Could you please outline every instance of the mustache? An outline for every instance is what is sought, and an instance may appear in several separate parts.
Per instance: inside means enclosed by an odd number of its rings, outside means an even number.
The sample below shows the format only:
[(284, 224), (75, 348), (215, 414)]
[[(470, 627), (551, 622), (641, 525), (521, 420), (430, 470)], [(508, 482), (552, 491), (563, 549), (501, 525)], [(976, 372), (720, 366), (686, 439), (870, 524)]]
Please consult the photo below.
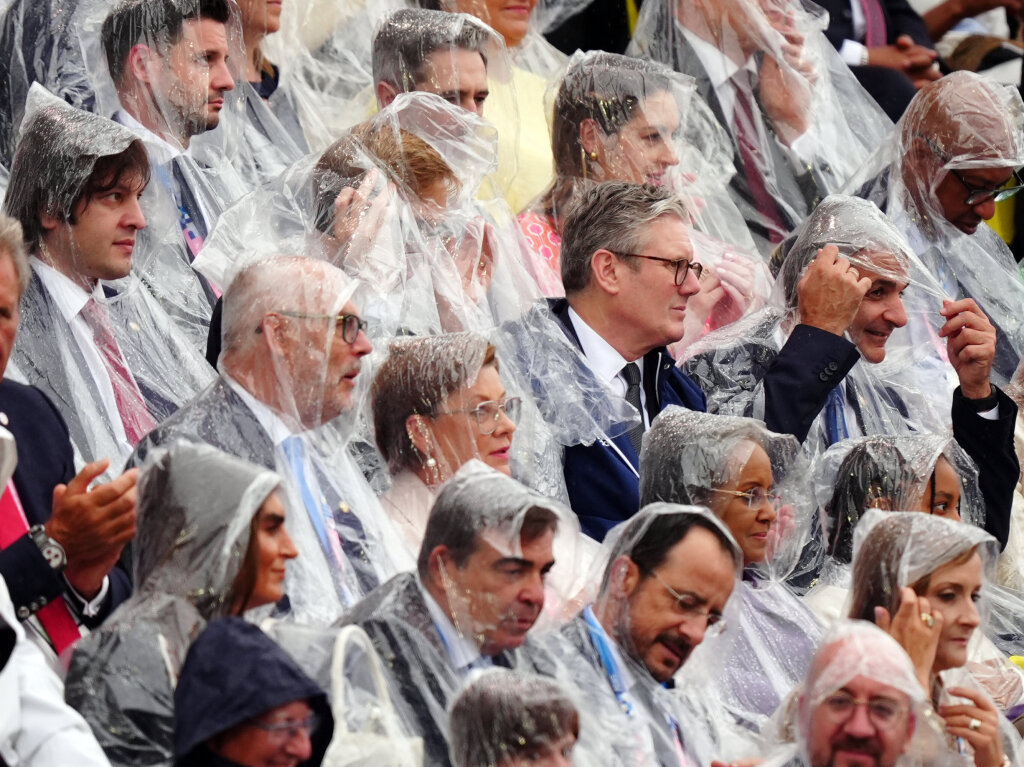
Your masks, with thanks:
[(662, 634), (657, 637), (657, 641), (667, 646), (681, 658), (682, 662), (685, 662), (694, 649), (694, 645), (685, 638), (673, 635), (666, 634)]
[(881, 750), (878, 744), (872, 739), (845, 736), (831, 745), (833, 754), (839, 751), (843, 751), (860, 753), (870, 757), (877, 761), (881, 755)]

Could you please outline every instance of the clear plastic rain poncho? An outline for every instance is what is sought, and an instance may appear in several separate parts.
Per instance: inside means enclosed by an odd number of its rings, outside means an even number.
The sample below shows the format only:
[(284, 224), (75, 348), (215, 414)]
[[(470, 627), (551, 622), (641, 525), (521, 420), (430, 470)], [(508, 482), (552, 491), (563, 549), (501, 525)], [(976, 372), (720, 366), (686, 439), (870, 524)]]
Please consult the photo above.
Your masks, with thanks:
[(536, 17), (533, 4), (528, 2), (519, 7), (505, 7), (500, 3), (483, 0), (411, 0), (410, 4), (425, 9), (471, 14), (492, 28), (502, 37), (512, 59), (517, 67), (545, 78), (557, 76), (565, 66), (566, 56), (551, 45), (542, 35), (542, 20)]
[[(859, 361), (833, 391), (844, 395), (835, 406), (830, 400), (819, 412), (803, 445), (813, 455), (843, 438), (865, 434), (902, 434), (914, 431), (942, 431), (949, 428), (950, 397), (956, 384), (956, 375), (944, 356), (945, 344), (937, 333), (946, 320), (939, 314), (944, 293), (911, 250), (902, 236), (873, 204), (858, 198), (832, 195), (821, 202), (800, 231), (783, 264), (769, 307), (708, 335), (688, 348), (683, 366), (708, 395), (708, 410), (724, 414), (740, 414), (764, 419), (770, 405), (766, 401), (764, 379), (799, 319), (797, 286), (806, 269), (825, 245), (836, 245), (840, 256), (873, 278), (907, 286), (901, 300), (908, 322), (907, 327), (891, 327), (882, 362)], [(844, 337), (859, 345), (862, 332), (855, 321)], [(917, 333), (927, 335), (928, 343), (915, 343)], [(861, 310), (871, 307), (865, 299)]]
[(140, 462), (149, 450), (177, 438), (210, 443), (229, 453), (276, 470), (284, 479), (290, 506), (298, 511), (288, 525), (301, 556), (287, 576), (291, 618), (306, 622), (329, 623), (392, 574), (412, 564), (368, 484), (350, 447), (372, 377), (359, 371), (372, 346), (360, 327), (360, 305), (351, 301), (356, 286), (338, 268), (313, 257), (281, 256), (252, 263), (233, 280), (225, 294), (222, 329), (223, 347), (216, 380), (145, 439), (133, 457)]
[[(724, 257), (743, 279), (748, 307), (762, 303), (771, 290), (771, 279), (746, 230), (742, 215), (729, 195), (727, 185), (734, 172), (730, 138), (697, 93), (694, 80), (656, 63), (603, 52), (575, 53), (554, 97), (552, 139), (556, 178), (553, 185), (519, 217), (520, 226), (534, 253), (535, 272), (546, 295), (561, 295), (560, 259), (562, 219), (579, 192), (591, 182), (618, 180), (667, 185), (684, 197), (696, 232), (692, 236), (696, 258), (707, 268), (716, 269)], [(747, 307), (734, 307), (732, 319)]]
[[(1020, 185), (1014, 171), (1024, 165), (1024, 105), (1017, 87), (991, 82), (972, 72), (957, 72), (925, 87), (915, 96), (896, 128), (846, 186), (845, 191), (874, 201), (901, 233), (947, 295), (953, 299), (973, 298), (998, 331), (993, 383), (1007, 383), (1024, 353), (1024, 322), (1019, 308), (1024, 304), (1024, 286), (1014, 256), (998, 234), (982, 221), (982, 215), (991, 217), (995, 211), (991, 200), (997, 184)], [(966, 202), (980, 190), (982, 199), (972, 206)]]
[[(446, 727), (448, 706), (462, 680), (475, 669), (493, 664), (506, 666), (518, 662), (517, 651), (529, 627), (539, 619), (552, 585), (560, 582), (560, 571), (573, 565), (574, 542), (580, 530), (572, 512), (474, 459), (462, 466), (440, 491), (430, 514), (415, 573), (403, 573), (390, 580), (344, 617), (344, 623), (358, 625), (369, 634), (387, 672), (390, 696), (410, 732), (424, 737), (427, 764), (447, 762)], [(499, 576), (489, 575), (505, 558), (527, 562)], [(540, 573), (552, 553), (556, 563), (545, 579)], [(443, 594), (428, 606), (427, 593)]]
[(74, 106), (91, 111), (95, 101), (94, 89), (82, 64), (82, 55), (75, 28), (75, 19), (81, 5), (75, 0), (61, 0), (57, 2), (34, 0), (4, 0), (0, 5), (0, 49), (5, 51), (5, 68), (0, 77), (0, 164), (9, 168), (13, 158), (26, 101), (32, 83), (37, 82)]
[(173, 749), (173, 695), (179, 671), (191, 642), (210, 620), (229, 614), (240, 614), (257, 581), (254, 522), (263, 505), (280, 484), (280, 476), (209, 447), (180, 442), (154, 455), (140, 476), (138, 491), (138, 533), (132, 548), (135, 592), (102, 628), (76, 643), (66, 681), (66, 700), (84, 715), (113, 765), (171, 764)]
[(744, 553), (745, 574), (738, 586), (737, 622), (724, 634), (707, 641), (716, 662), (687, 676), (693, 686), (702, 672), (713, 698), (735, 722), (757, 733), (787, 694), (801, 680), (822, 633), (816, 618), (783, 583), (796, 563), (810, 532), (813, 507), (807, 482), (807, 463), (794, 436), (774, 434), (754, 419), (727, 417), (669, 407), (659, 414), (644, 438), (640, 469), (641, 505), (657, 501), (706, 505), (721, 518)]
[(857, 81), (823, 34), (828, 17), (817, 5), (808, 7), (795, 0), (720, 0), (693, 2), (656, 0), (644, 3), (628, 53), (657, 60), (697, 79), (697, 91), (733, 138), (736, 171), (731, 190), (760, 248), (767, 252), (808, 215), (819, 199), (838, 190), (889, 132), (892, 124)]
[[(742, 567), (742, 554), (724, 525), (705, 508), (655, 502), (642, 508), (634, 517), (610, 531), (593, 566), (591, 582), (599, 591), (586, 609), (557, 631), (538, 635), (528, 653), (534, 670), (557, 681), (582, 701), (579, 751), (587, 755), (587, 764), (678, 764), (680, 748), (692, 760), (703, 765), (724, 757), (742, 736), (716, 705), (708, 701), (707, 689), (691, 685), (687, 680), (691, 663), (717, 663), (713, 655), (703, 655), (689, 618), (684, 621), (656, 571), (639, 568), (644, 580), (629, 593), (627, 558), (636, 565), (657, 561), (653, 553), (669, 544), (661, 563), (697, 527), (713, 532), (726, 557), (693, 564), (686, 577), (673, 567), (671, 585), (700, 594), (708, 603), (701, 607), (717, 612), (730, 593)], [(684, 664), (673, 689), (662, 686), (645, 663), (643, 648), (660, 642), (671, 643)], [(665, 599), (643, 603), (634, 619), (632, 611), (644, 593)], [(736, 617), (734, 599), (724, 609), (725, 623), (731, 625)], [(706, 644), (719, 629), (710, 626), (700, 635)], [(651, 636), (661, 623), (656, 642)], [(702, 619), (691, 617), (697, 626)]]
[[(917, 512), (890, 512), (874, 509), (866, 512), (855, 532), (851, 590), (848, 607), (850, 617), (871, 619), (875, 607), (883, 607), (893, 616), (899, 608), (901, 588), (912, 587), (918, 595), (928, 596), (932, 609), (944, 613), (944, 629), (939, 641), (932, 677), (941, 680), (932, 693), (942, 695), (945, 687), (962, 684), (985, 690), (1002, 712), (1020, 703), (1024, 688), (1020, 671), (985, 635), (1012, 627), (1019, 633), (1020, 598), (992, 585), (991, 578), (998, 549), (998, 543), (983, 530), (947, 519)], [(951, 600), (931, 591), (931, 575), (943, 566), (967, 563), (972, 552), (981, 558), (981, 589), (978, 597), (966, 592), (966, 585), (961, 584), (959, 600)], [(969, 626), (968, 608), (980, 623), (977, 630), (969, 631), (966, 650), (948, 647), (957, 633), (965, 637), (964, 628)], [(1007, 723), (1008, 733), (1003, 733), (1004, 747), (1013, 760), (1018, 756), (1019, 736)], [(961, 603), (966, 600), (976, 603), (965, 609)]]
[(239, 6), (226, 0), (147, 0), (84, 0), (76, 18), (84, 63), (96, 94), (96, 111), (125, 124), (145, 140), (155, 166), (166, 166), (169, 185), (184, 186), (197, 200), (175, 199), (211, 229), (218, 213), (232, 201), (259, 184), (273, 178), (300, 156), (304, 145), (296, 140), (246, 80), (246, 52)]
[[(135, 273), (129, 273), (136, 232), (146, 224), (140, 210), (119, 193), (116, 216), (106, 213), (111, 204), (110, 190), (115, 178), (140, 192), (148, 170), (143, 149), (131, 132), (113, 122), (66, 105), (37, 87), (22, 133), (5, 202), (5, 211), (23, 222), (33, 251), (33, 276), (21, 302), (21, 324), (11, 362), (27, 381), (42, 388), (62, 412), (79, 456), (86, 461), (107, 457), (116, 468), (147, 431), (191, 398), (212, 376), (211, 369)], [(52, 230), (45, 227), (46, 214), (55, 218)], [(96, 168), (112, 177), (92, 177)]]
[[(912, 662), (903, 648), (888, 634), (866, 621), (839, 621), (828, 631), (814, 657), (803, 685), (780, 712), (772, 729), (766, 733), (766, 745), (772, 747), (764, 764), (774, 767), (785, 764), (805, 766), (831, 764), (844, 743), (849, 744), (851, 735), (844, 735), (845, 712), (841, 706), (847, 697), (869, 697), (870, 701), (890, 704), (886, 713), (895, 718), (885, 728), (874, 724), (875, 732), (864, 746), (878, 751), (874, 758), (879, 764), (894, 764), (899, 766), (963, 764), (963, 757), (945, 753), (943, 728), (916, 676)], [(863, 727), (854, 731), (856, 735), (864, 733)]]
[(581, 727), (579, 705), (555, 682), (535, 675), (496, 669), (484, 673), (465, 687), (451, 705), (449, 717), (450, 753), (454, 767), (488, 767), (492, 765), (559, 757), (569, 762)]
[(480, 181), (493, 165), (494, 130), (483, 121), (430, 93), (402, 93), (391, 106), (335, 143), (319, 158), (305, 158), (274, 184), (247, 196), (223, 216), (220, 226), (196, 263), (216, 283), (227, 284), (243, 263), (279, 252), (321, 254), (358, 281), (353, 296), (378, 351), (384, 353), (393, 337), (469, 330), (486, 336), (496, 346), (508, 395), (525, 399), (519, 434), (530, 436), (515, 443), (518, 478), (554, 498), (566, 496), (557, 446), (594, 441), (631, 418), (623, 401), (614, 401), (588, 371), (585, 362), (546, 308), (519, 249), (514, 223), (500, 199), (482, 205), (473, 199)]

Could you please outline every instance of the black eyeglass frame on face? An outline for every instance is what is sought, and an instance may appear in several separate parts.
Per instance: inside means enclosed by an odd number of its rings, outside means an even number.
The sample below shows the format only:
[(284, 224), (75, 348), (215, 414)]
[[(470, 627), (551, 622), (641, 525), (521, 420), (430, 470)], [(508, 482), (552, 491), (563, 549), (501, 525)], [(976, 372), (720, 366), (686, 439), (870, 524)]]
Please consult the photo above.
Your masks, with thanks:
[[(333, 320), (336, 324), (340, 322), (342, 339), (350, 345), (356, 342), (359, 332), (365, 332), (369, 323), (355, 314), (340, 314), (336, 315), (308, 313), (286, 310), (279, 310), (267, 314), (276, 314), (291, 318)], [(262, 324), (256, 328), (256, 333), (262, 333)]]
[(612, 251), (609, 251), (620, 257), (635, 258), (660, 262), (668, 264), (674, 265), (674, 283), (677, 287), (682, 285), (685, 281), (688, 273), (692, 270), (699, 281), (704, 271), (703, 265), (691, 259), (684, 258), (680, 259), (671, 259), (640, 254)]
[[(949, 168), (947, 169), (964, 187), (968, 193), (964, 200), (964, 204), (970, 207), (980, 205), (991, 199), (997, 202), (1001, 202), (1014, 196), (1024, 188), (1024, 182), (1016, 169), (1012, 169), (1012, 177), (995, 189), (972, 186), (957, 169)], [(920, 134), (914, 134), (922, 139), (943, 163), (949, 162), (949, 156), (927, 136)], [(1016, 182), (1014, 185), (1007, 187), (1011, 180)]]

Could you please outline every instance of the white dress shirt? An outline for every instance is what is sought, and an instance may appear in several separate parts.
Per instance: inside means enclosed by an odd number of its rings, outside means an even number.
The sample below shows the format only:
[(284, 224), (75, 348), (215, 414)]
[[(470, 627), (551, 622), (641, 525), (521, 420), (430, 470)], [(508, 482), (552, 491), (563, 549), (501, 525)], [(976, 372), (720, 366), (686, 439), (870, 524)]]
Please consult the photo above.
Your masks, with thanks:
[(83, 355), (93, 382), (100, 396), (103, 409), (115, 440), (122, 449), (124, 458), (131, 454), (133, 447), (128, 441), (117, 405), (113, 387), (101, 352), (96, 344), (92, 330), (81, 313), (91, 297), (101, 304), (106, 305), (106, 299), (99, 282), (89, 294), (79, 285), (64, 274), (45, 263), (36, 256), (30, 256), (30, 264), (71, 330), (73, 338)]
[(619, 396), (625, 398), (628, 384), (621, 370), (630, 362), (635, 362), (640, 372), (640, 388), (641, 414), (644, 420), (645, 430), (649, 426), (644, 385), (643, 359), (627, 360), (602, 337), (595, 331), (570, 307), (568, 313), (572, 324), (580, 341), (586, 363), (601, 383)]

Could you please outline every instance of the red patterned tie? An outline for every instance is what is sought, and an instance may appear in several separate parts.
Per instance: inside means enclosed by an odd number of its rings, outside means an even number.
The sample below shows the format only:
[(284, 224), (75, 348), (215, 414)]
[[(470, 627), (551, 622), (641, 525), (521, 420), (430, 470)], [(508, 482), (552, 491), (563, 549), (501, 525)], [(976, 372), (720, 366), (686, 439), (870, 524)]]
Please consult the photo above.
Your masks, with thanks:
[(94, 340), (100, 352), (113, 389), (116, 404), (128, 441), (134, 446), (155, 427), (155, 423), (148, 410), (136, 383), (129, 370), (120, 351), (107, 311), (94, 298), (90, 298), (81, 313), (93, 333)]
[(887, 33), (884, 12), (878, 0), (859, 0), (862, 8), (865, 20), (865, 28), (864, 43), (868, 48), (885, 46), (887, 42)]
[[(79, 628), (67, 605), (61, 596), (38, 610), (36, 615), (50, 639), (59, 655), (80, 637)], [(0, 497), (0, 549), (6, 548), (28, 532), (29, 527), (13, 480), (9, 480), (3, 493)]]
[(776, 200), (767, 188), (764, 177), (766, 163), (759, 159), (763, 154), (756, 122), (756, 112), (758, 108), (753, 98), (749, 74), (744, 70), (740, 70), (732, 79), (735, 96), (735, 105), (733, 117), (733, 128), (743, 167), (743, 173), (751, 192), (755, 207), (767, 222), (768, 236), (770, 242), (774, 245), (782, 241), (788, 232), (784, 217)]

